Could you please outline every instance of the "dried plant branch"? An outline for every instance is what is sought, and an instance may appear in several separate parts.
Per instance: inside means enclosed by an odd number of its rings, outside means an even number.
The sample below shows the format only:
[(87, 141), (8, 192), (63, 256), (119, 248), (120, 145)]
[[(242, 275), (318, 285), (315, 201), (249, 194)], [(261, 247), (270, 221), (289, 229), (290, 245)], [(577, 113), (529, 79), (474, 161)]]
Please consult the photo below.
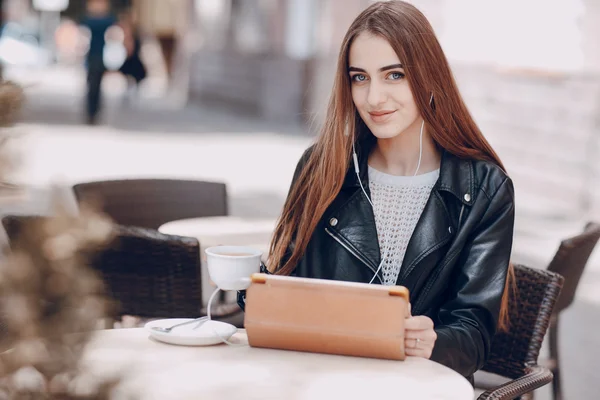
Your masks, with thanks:
[[(19, 226), (18, 233), (0, 261), (0, 399), (44, 399), (59, 400), (108, 399), (119, 380), (104, 381), (96, 380), (79, 369), (85, 348), (98, 324), (105, 315), (107, 303), (101, 279), (88, 264), (90, 255), (102, 249), (112, 238), (112, 221), (84, 205), (76, 217), (61, 208), (59, 198), (56, 203), (57, 207), (52, 217), (29, 219)], [(0, 83), (0, 128), (12, 125), (24, 100), (22, 90), (12, 83)], [(0, 180), (5, 176), (7, 167), (6, 140), (3, 136), (0, 140)]]
[(9, 81), (0, 82), (0, 127), (8, 127), (13, 125), (17, 119), (25, 101), (25, 95), (23, 89), (18, 85)]

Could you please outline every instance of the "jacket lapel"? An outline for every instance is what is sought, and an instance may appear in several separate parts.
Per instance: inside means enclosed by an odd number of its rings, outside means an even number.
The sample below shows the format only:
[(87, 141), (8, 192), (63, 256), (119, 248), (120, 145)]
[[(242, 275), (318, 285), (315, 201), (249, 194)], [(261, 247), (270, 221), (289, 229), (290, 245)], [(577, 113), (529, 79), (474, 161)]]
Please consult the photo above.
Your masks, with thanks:
[[(397, 281), (397, 285), (412, 286), (407, 280), (420, 262), (450, 240), (454, 229), (442, 198), (440, 194), (434, 189), (431, 194), (426, 204), (409, 241)], [(429, 271), (420, 271), (426, 273)]]
[[(459, 199), (464, 205), (471, 205), (473, 201), (473, 171), (470, 161), (460, 159), (443, 150), (440, 171), (440, 177), (434, 187), (409, 241), (397, 282), (397, 284), (413, 288), (418, 277), (431, 272), (420, 269), (420, 262), (428, 258), (428, 269), (433, 270), (444, 254), (440, 252), (437, 258), (431, 259), (435, 252), (450, 241), (456, 230), (456, 223), (451, 217), (442, 192), (449, 192)], [(381, 259), (374, 213), (361, 188), (353, 167), (351, 164), (339, 195), (326, 213), (327, 228), (341, 239), (353, 251), (357, 251), (369, 268), (377, 270)], [(370, 196), (368, 176), (368, 155), (373, 144), (368, 142), (358, 149), (360, 177), (366, 192)]]
[[(346, 175), (341, 191), (325, 214), (327, 229), (336, 234), (345, 241), (344, 245), (351, 247), (351, 251), (356, 251), (361, 258), (362, 262), (375, 273), (381, 261), (380, 249), (374, 213), (372, 208), (361, 188), (351, 160), (351, 164)], [(368, 156), (375, 142), (370, 138), (357, 144), (357, 149), (359, 164), (360, 178), (363, 186), (369, 197), (371, 196), (369, 188), (368, 175)], [(380, 283), (381, 271), (376, 280)], [(336, 226), (331, 226), (333, 221)]]
[[(457, 229), (457, 221), (454, 221), (448, 209), (449, 205), (445, 200), (452, 198), (443, 195), (444, 191), (450, 193), (465, 205), (471, 205), (473, 200), (473, 171), (471, 162), (467, 160), (462, 160), (443, 150), (439, 178), (433, 189), (410, 239), (407, 248), (398, 279), (396, 284), (412, 287), (416, 284), (417, 279), (430, 273), (438, 264), (444, 256), (445, 252), (438, 252), (436, 257), (436, 250), (440, 249), (452, 239)], [(424, 265), (419, 264), (427, 258), (428, 262)]]
[(350, 251), (375, 273), (380, 263), (380, 251), (375, 220), (372, 208), (359, 187), (358, 190), (347, 191), (343, 190), (330, 208), (330, 212), (326, 213), (326, 226), (329, 231), (334, 233), (339, 242)]

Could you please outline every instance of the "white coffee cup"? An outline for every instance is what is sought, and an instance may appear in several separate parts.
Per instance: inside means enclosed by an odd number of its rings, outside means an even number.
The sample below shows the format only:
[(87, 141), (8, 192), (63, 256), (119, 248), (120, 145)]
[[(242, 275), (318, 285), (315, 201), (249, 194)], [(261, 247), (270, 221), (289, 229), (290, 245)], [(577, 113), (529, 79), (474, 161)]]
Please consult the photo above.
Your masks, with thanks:
[(254, 248), (241, 246), (215, 246), (205, 249), (207, 263), (210, 279), (222, 290), (246, 290), (250, 285), (250, 276), (254, 273), (260, 272), (260, 265), (263, 252)]

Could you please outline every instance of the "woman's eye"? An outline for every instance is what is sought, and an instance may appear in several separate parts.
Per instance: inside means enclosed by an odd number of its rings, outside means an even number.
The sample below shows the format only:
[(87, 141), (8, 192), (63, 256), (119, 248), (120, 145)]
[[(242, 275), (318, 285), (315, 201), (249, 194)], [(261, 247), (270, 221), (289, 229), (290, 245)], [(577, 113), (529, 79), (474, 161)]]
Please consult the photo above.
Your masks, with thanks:
[(363, 82), (367, 80), (366, 76), (362, 74), (356, 74), (351, 77), (352, 81), (357, 82)]
[(389, 78), (393, 80), (399, 80), (403, 78), (404, 78), (405, 75), (403, 73), (397, 72), (393, 72), (389, 74)]

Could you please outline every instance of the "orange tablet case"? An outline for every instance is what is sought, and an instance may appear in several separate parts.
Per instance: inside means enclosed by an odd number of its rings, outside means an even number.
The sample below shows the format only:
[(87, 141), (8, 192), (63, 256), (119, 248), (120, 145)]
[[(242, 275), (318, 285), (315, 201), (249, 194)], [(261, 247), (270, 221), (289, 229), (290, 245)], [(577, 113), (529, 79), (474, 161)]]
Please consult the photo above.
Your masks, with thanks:
[(404, 321), (408, 314), (409, 292), (405, 287), (374, 285), (360, 283), (270, 275), (259, 273), (252, 276), (251, 284), (246, 293), (245, 318), (245, 326), (250, 346), (322, 353), (400, 360), (405, 360), (404, 343)]

